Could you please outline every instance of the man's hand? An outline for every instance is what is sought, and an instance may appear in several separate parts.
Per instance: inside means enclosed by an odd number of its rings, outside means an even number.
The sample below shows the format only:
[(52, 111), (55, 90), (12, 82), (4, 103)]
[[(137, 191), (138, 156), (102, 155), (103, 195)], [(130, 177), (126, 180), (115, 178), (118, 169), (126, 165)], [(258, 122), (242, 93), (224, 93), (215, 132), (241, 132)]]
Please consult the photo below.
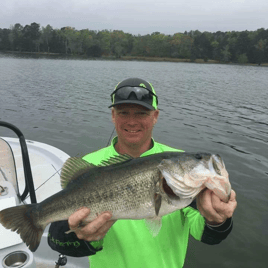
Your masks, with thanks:
[(82, 220), (86, 218), (90, 213), (90, 209), (86, 208), (81, 208), (81, 209), (77, 211), (70, 216), (68, 220), (68, 222), (70, 229), (74, 231), (79, 239), (85, 240), (88, 241), (97, 241), (103, 239), (104, 237), (115, 221), (109, 219), (113, 216), (108, 212), (104, 212), (91, 222), (90, 222), (86, 225), (80, 228), (77, 228)]
[(197, 207), (201, 215), (205, 217), (207, 223), (211, 225), (215, 225), (223, 223), (227, 218), (231, 218), (235, 209), (236, 209), (237, 204), (236, 199), (236, 194), (232, 189), (231, 192), (230, 199), (228, 203), (221, 201), (219, 197), (214, 194), (212, 190), (207, 189), (199, 193), (197, 200)]

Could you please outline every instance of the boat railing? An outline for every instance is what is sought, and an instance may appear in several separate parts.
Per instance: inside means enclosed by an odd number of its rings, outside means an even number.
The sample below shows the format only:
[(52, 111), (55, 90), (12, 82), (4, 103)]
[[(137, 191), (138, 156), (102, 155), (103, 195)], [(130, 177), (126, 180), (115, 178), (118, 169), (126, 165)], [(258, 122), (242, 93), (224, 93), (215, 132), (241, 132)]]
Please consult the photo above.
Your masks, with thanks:
[(18, 136), (20, 144), (22, 157), (25, 181), (25, 188), (22, 194), (18, 193), (21, 200), (23, 202), (29, 194), (30, 196), (31, 203), (37, 203), (33, 179), (30, 162), (27, 146), (23, 133), (15, 126), (7, 122), (1, 121), (0, 122), (0, 126), (3, 127), (7, 128), (13, 131)]

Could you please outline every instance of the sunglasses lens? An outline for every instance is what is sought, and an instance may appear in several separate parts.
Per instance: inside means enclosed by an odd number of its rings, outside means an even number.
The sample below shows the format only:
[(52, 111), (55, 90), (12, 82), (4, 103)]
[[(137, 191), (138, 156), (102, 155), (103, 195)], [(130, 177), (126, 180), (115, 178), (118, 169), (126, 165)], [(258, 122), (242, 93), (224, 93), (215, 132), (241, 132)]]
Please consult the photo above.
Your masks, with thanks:
[(120, 88), (115, 90), (111, 95), (111, 99), (113, 104), (114, 104), (121, 101), (130, 100), (136, 100), (147, 104), (151, 106), (155, 109), (157, 109), (157, 105), (158, 101), (157, 102), (157, 97), (153, 92), (146, 88), (138, 87), (122, 87)]
[(119, 98), (122, 100), (126, 100), (132, 98), (133, 95), (134, 94), (134, 95), (135, 99), (140, 100), (145, 100), (152, 99), (152, 94), (150, 94), (150, 91), (144, 88), (134, 87), (125, 87), (118, 89), (115, 93), (115, 98)]

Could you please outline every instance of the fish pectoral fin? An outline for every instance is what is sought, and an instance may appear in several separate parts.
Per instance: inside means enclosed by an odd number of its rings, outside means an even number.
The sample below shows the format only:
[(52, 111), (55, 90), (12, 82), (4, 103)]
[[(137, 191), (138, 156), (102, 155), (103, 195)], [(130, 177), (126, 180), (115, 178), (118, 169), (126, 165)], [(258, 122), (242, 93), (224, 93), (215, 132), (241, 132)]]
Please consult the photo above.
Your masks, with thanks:
[(64, 233), (67, 234), (68, 234), (76, 231), (82, 228), (81, 226), (77, 226), (76, 228), (72, 229), (69, 230)]
[(68, 185), (70, 181), (76, 178), (82, 174), (88, 171), (89, 169), (97, 167), (94, 165), (89, 163), (81, 158), (77, 157), (70, 157), (64, 164), (62, 169), (60, 178), (61, 182), (61, 187), (64, 189)]
[(68, 234), (76, 231), (84, 227), (86, 224), (82, 222), (80, 222), (78, 226), (77, 226), (73, 229), (71, 229), (65, 232), (65, 234)]
[(65, 232), (65, 234), (69, 234), (70, 233), (75, 232), (76, 229), (79, 229), (77, 228), (75, 229), (71, 229)]
[(161, 206), (162, 200), (162, 196), (160, 194), (156, 193), (155, 194), (154, 198), (155, 204), (155, 212), (157, 216), (158, 216)]
[(147, 227), (151, 233), (154, 237), (158, 234), (160, 230), (162, 225), (162, 221), (160, 216), (157, 216), (157, 217), (150, 219), (145, 219), (145, 222)]

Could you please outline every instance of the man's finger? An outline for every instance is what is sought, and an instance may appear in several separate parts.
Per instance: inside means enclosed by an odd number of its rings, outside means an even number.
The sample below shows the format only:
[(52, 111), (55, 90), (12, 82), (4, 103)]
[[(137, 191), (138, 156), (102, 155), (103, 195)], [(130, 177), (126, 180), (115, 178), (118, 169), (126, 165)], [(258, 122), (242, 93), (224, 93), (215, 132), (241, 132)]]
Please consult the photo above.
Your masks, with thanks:
[(79, 239), (81, 239), (89, 241), (94, 241), (102, 239), (106, 234), (112, 225), (113, 225), (114, 221), (109, 221), (112, 216), (109, 212), (105, 212), (97, 217), (96, 219), (89, 223), (84, 227), (76, 231), (76, 234)]
[(109, 221), (108, 221), (103, 225), (94, 233), (90, 235), (86, 235), (82, 238), (85, 240), (90, 241), (96, 241), (100, 240), (104, 238), (106, 234), (115, 222), (115, 220), (111, 220)]
[(230, 196), (230, 200), (228, 201), (235, 201), (236, 199), (236, 193), (232, 188)]
[(112, 216), (112, 214), (108, 212), (105, 212), (100, 215), (94, 220), (81, 229), (81, 233), (82, 233), (87, 236), (91, 235), (97, 232), (98, 232), (98, 230), (110, 220)]
[(235, 200), (236, 195), (234, 191), (232, 190), (231, 192), (230, 199), (228, 203), (226, 203), (220, 200), (218, 196), (216, 196), (213, 192), (212, 197), (212, 203), (213, 207), (218, 214), (225, 216), (229, 217), (228, 218), (232, 216), (232, 214), (236, 207), (236, 198)]
[(214, 209), (213, 208), (211, 202), (211, 197), (212, 191), (208, 189), (205, 190), (200, 193), (201, 195), (199, 197), (199, 204), (200, 212), (201, 214), (205, 211)]
[(102, 226), (98, 229), (98, 233), (102, 234), (106, 234), (107, 232), (116, 221), (114, 220), (110, 220), (108, 221)]
[(81, 221), (87, 217), (90, 213), (90, 209), (85, 207), (84, 207), (80, 209), (74, 213), (69, 217), (68, 222), (70, 229), (74, 229), (78, 227)]
[[(214, 207), (212, 201), (213, 203), (213, 198), (214, 194), (211, 190), (207, 189), (202, 192), (200, 197), (198, 199), (198, 209), (201, 215), (206, 218), (207, 223), (212, 223), (210, 224), (217, 222), (222, 222), (222, 218), (221, 217), (217, 212)], [(216, 202), (221, 202), (218, 198), (217, 196)]]
[(214, 209), (215, 210), (218, 212), (222, 210), (222, 209), (226, 203), (225, 203), (222, 201), (221, 200), (214, 192), (212, 192), (211, 197), (211, 202)]

